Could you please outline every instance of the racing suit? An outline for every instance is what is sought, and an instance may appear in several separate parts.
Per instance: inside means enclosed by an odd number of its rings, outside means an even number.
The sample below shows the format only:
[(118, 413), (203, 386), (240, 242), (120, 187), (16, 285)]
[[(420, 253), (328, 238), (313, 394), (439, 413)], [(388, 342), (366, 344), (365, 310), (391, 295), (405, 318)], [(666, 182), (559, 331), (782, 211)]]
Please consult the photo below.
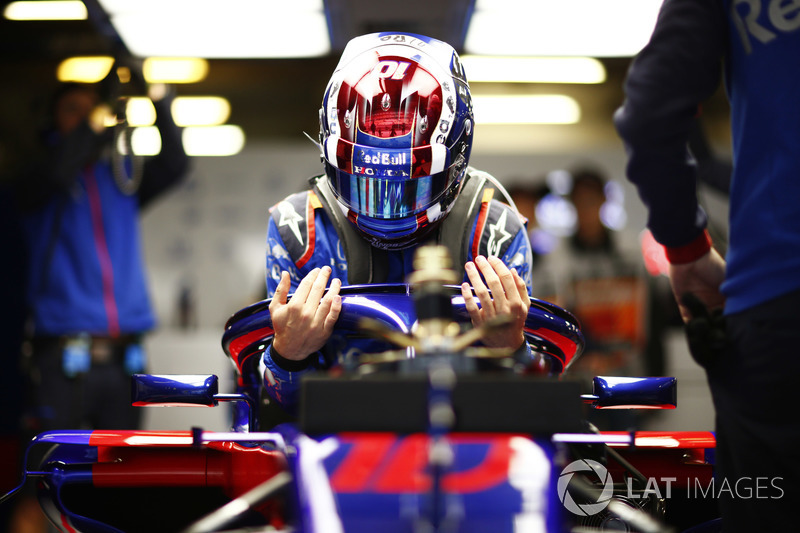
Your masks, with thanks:
[(776, 0), (757, 2), (730, 0), (665, 0), (650, 42), (633, 62), (625, 84), (626, 100), (614, 120), (628, 152), (627, 176), (636, 185), (649, 212), (648, 225), (656, 239), (665, 246), (702, 257), (706, 215), (698, 205), (695, 188), (696, 168), (687, 151), (687, 140), (700, 103), (716, 91), (723, 73), (730, 105), (734, 163), (730, 197), (730, 238), (723, 291), (728, 347), (706, 368), (716, 411), (716, 476), (732, 486), (739, 480), (760, 481), (770, 488), (748, 497), (734, 490), (719, 494), (725, 531), (779, 531), (797, 522), (793, 502), (797, 502), (800, 473), (795, 448), (800, 436), (800, 425), (793, 421), (794, 388), (800, 368), (800, 321), (796, 312), (800, 302), (800, 125), (800, 13), (796, 2), (789, 4)]
[[(266, 278), (268, 297), (273, 296), (283, 271), (289, 272), (291, 279), (290, 293), (295, 291), (299, 283), (310, 271), (327, 265), (332, 268), (331, 279), (338, 277), (344, 285), (352, 284), (348, 277), (348, 264), (341, 238), (333, 224), (330, 215), (312, 190), (292, 195), (271, 208), (267, 237)], [(473, 219), (464, 221), (462, 226), (470, 231), (466, 256), (470, 262), (478, 255), (500, 257), (509, 268), (515, 268), (531, 291), (531, 252), (524, 221), (519, 214), (506, 204), (492, 198), (486, 201)], [(290, 361), (274, 353), (271, 344), (264, 352), (261, 362), (261, 372), (268, 395), (289, 413), (295, 412), (301, 376), (316, 369), (331, 367), (340, 354), (316, 353), (301, 361)], [(416, 247), (387, 252), (386, 271), (382, 277), (386, 283), (403, 283), (413, 270), (412, 262)], [(463, 281), (470, 282), (465, 273)], [(522, 348), (529, 350), (527, 344)]]

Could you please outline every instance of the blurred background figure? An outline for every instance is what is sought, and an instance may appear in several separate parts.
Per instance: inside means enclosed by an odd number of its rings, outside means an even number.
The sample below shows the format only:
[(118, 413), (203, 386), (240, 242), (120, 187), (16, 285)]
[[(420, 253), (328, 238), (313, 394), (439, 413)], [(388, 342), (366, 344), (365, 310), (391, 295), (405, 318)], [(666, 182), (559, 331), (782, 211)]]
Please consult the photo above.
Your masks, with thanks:
[(557, 243), (557, 237), (550, 232), (543, 229), (538, 222), (536, 211), (540, 201), (550, 192), (546, 185), (532, 185), (518, 180), (514, 185), (508, 187), (507, 190), (517, 209), (527, 220), (527, 229), (532, 251), (532, 265), (536, 265), (540, 257), (550, 253)]
[[(616, 233), (625, 223), (621, 188), (592, 166), (586, 165), (571, 171), (557, 171), (549, 176), (551, 192), (540, 199), (536, 209), (541, 225), (560, 239), (547, 255), (541, 255), (533, 274), (534, 296), (556, 303), (573, 312), (580, 321), (586, 340), (586, 348), (583, 354), (569, 369), (570, 375), (583, 381), (587, 394), (591, 389), (591, 379), (595, 376), (664, 375), (663, 333), (669, 322), (664, 302), (668, 302), (669, 288), (664, 278), (650, 276), (645, 269), (639, 247), (617, 242)], [(586, 416), (601, 429), (624, 430), (638, 426), (641, 421), (634, 411), (613, 411), (591, 410)]]
[[(139, 211), (184, 177), (189, 163), (170, 112), (171, 94), (165, 87), (151, 87), (150, 94), (155, 106), (162, 147), (159, 155), (145, 162), (120, 155), (120, 128), (107, 128), (112, 106), (123, 109), (117, 98), (123, 89), (114, 67), (100, 85), (65, 83), (54, 92), (42, 136), (42, 152), (20, 174), (15, 187), (27, 263), (24, 342), (22, 348), (22, 370), (27, 386), (22, 436), (27, 439), (43, 431), (58, 429), (137, 429), (140, 425), (140, 410), (130, 405), (130, 374), (145, 371), (146, 361), (141, 337), (156, 326), (155, 317), (150, 305), (139, 234)], [(133, 66), (125, 67), (138, 91), (146, 89), (140, 73)], [(36, 530), (35, 518), (20, 512), (19, 521), (10, 526), (24, 531), (23, 523)]]

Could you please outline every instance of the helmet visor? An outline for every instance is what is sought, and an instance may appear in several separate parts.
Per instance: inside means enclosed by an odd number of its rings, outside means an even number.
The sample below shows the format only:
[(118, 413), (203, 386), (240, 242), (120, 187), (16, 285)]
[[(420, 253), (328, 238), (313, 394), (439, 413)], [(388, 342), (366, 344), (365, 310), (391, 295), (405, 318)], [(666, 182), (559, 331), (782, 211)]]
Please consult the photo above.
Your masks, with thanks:
[(415, 215), (428, 209), (435, 203), (449, 185), (448, 172), (444, 171), (431, 175), (411, 179), (407, 176), (380, 177), (363, 174), (353, 174), (345, 172), (326, 163), (331, 186), (342, 203), (359, 215), (380, 219), (393, 219)]
[(392, 219), (404, 217), (425, 211), (434, 204), (449, 186), (453, 178), (448, 171), (450, 164), (448, 151), (444, 146), (435, 144), (412, 149), (404, 148), (379, 148), (351, 143), (340, 138), (329, 137), (326, 147), (326, 170), (333, 189), (341, 202), (357, 214), (375, 218)]

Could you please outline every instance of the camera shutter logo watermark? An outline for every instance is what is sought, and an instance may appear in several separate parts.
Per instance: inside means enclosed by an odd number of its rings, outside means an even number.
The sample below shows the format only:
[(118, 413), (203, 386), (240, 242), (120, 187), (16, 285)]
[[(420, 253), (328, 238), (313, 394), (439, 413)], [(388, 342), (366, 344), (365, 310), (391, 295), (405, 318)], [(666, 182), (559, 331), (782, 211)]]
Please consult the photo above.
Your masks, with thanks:
[[(596, 461), (595, 460), (578, 460), (571, 463), (562, 470), (557, 483), (557, 490), (559, 498), (566, 509), (572, 513), (581, 516), (592, 516), (604, 510), (608, 504), (612, 496), (614, 487), (613, 480), (605, 467)], [(567, 489), (570, 482), (573, 476), (576, 472), (593, 472), (603, 484), (603, 489), (596, 502), (583, 503), (577, 504)]]

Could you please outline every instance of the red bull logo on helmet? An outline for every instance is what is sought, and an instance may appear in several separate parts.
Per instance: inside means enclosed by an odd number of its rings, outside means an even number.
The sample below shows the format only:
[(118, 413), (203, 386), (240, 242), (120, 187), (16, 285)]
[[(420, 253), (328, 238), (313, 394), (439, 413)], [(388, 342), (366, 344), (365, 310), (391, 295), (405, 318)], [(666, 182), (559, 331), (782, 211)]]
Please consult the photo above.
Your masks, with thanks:
[(357, 174), (379, 177), (387, 177), (402, 176), (407, 177), (411, 175), (411, 163), (408, 150), (371, 149), (366, 147), (360, 147), (354, 152), (353, 163), (353, 172)]

